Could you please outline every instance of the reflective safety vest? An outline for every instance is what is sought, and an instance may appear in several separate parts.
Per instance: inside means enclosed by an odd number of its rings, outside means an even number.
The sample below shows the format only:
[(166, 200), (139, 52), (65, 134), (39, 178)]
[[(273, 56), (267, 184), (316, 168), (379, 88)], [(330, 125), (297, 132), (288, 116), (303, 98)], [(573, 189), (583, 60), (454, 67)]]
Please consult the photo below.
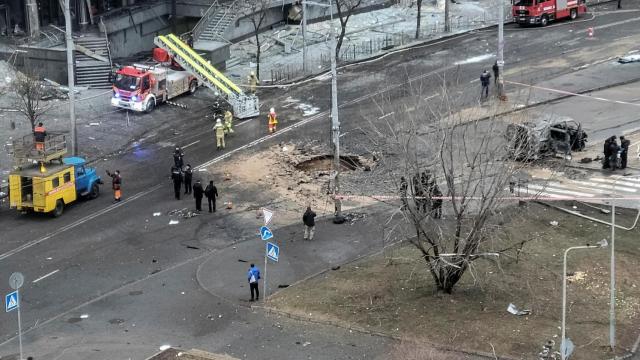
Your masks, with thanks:
[(274, 124), (278, 124), (277, 116), (278, 115), (269, 113), (268, 118), (268, 124), (272, 125)]
[(34, 129), (34, 136), (36, 141), (39, 142), (44, 142), (46, 135), (46, 130), (44, 127), (40, 126), (36, 126)]

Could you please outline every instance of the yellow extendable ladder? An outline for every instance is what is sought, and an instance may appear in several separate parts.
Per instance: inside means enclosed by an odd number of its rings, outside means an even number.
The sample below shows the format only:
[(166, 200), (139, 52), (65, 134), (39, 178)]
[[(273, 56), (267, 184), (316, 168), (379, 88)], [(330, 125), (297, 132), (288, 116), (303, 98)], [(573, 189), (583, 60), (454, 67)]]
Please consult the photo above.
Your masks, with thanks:
[(167, 51), (178, 64), (191, 73), (203, 84), (208, 87), (216, 93), (221, 93), (233, 108), (235, 116), (239, 118), (247, 118), (259, 115), (259, 100), (255, 95), (245, 94), (242, 89), (225, 76), (201, 56), (185, 43), (173, 34), (165, 36), (157, 36), (154, 40), (155, 45)]

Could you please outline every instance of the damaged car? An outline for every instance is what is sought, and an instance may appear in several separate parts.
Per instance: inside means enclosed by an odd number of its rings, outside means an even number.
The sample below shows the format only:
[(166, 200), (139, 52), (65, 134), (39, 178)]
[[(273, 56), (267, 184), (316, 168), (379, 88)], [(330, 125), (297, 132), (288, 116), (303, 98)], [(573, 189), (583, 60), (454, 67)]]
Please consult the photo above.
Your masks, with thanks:
[(523, 161), (535, 160), (550, 156), (558, 156), (570, 159), (572, 151), (580, 151), (585, 148), (588, 136), (579, 123), (573, 120), (550, 120), (552, 121), (528, 122), (520, 124), (513, 123), (508, 125), (505, 133), (505, 137), (508, 141), (507, 152), (510, 158)]

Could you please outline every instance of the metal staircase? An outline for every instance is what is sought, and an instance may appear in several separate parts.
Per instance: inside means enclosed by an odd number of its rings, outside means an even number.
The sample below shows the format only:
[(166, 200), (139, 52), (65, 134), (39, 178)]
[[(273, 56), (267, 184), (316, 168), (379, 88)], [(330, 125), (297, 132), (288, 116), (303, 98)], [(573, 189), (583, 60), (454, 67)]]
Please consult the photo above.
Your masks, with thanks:
[(199, 55), (190, 47), (176, 36), (172, 34), (165, 36), (157, 36), (154, 40), (155, 45), (167, 51), (177, 63), (192, 74), (203, 84), (212, 90), (216, 93), (220, 93), (233, 108), (235, 116), (242, 119), (253, 117), (259, 115), (259, 99), (254, 95), (245, 94), (240, 88)]
[[(74, 55), (76, 67), (75, 68), (75, 84), (79, 86), (86, 86), (92, 88), (111, 88), (111, 62), (107, 39), (96, 35), (79, 37), (74, 39), (75, 48)], [(96, 56), (92, 56), (85, 54), (87, 50)], [(84, 52), (79, 50), (82, 46)]]
[(194, 41), (224, 41), (223, 35), (229, 26), (233, 23), (241, 9), (243, 1), (237, 0), (230, 2), (221, 2), (220, 0), (216, 0), (209, 8), (194, 28), (193, 33)]

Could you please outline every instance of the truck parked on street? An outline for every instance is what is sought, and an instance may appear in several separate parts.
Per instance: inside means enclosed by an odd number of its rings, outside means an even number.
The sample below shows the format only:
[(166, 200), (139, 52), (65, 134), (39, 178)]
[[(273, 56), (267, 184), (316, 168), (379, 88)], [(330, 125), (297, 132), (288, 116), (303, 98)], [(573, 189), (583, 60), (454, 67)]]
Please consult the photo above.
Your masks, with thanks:
[(515, 0), (512, 7), (512, 13), (515, 22), (521, 26), (532, 25), (548, 26), (549, 22), (565, 18), (576, 19), (578, 16), (587, 12), (585, 0)]
[(129, 65), (117, 70), (113, 84), (113, 92), (111, 103), (114, 106), (140, 112), (151, 112), (158, 105), (185, 93), (194, 94), (198, 87), (198, 79), (170, 59), (166, 51), (157, 47), (153, 52), (154, 65), (140, 64)]
[(83, 197), (92, 199), (99, 196), (99, 186), (102, 182), (95, 169), (87, 166), (85, 159), (78, 157), (63, 157), (67, 152), (66, 136), (62, 134), (48, 134), (42, 148), (36, 149), (33, 139), (33, 135), (28, 135), (13, 143), (15, 170), (9, 174), (9, 201), (10, 207), (22, 211), (31, 211), (45, 213), (50, 213), (55, 217), (62, 215), (64, 207)]

